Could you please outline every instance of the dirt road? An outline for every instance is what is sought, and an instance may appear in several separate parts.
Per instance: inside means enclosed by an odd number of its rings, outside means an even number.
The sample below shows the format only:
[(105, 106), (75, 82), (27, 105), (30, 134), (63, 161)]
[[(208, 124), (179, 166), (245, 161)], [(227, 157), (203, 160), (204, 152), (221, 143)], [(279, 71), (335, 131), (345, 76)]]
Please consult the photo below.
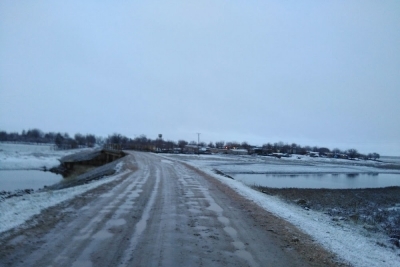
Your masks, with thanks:
[(173, 162), (151, 153), (135, 153), (125, 158), (125, 172), (114, 182), (93, 190), (73, 200), (49, 209), (34, 218), (23, 228), (16, 229), (1, 237), (0, 266), (75, 266), (252, 266), (335, 266), (331, 256), (289, 225), (238, 196), (230, 189), (202, 173), (179, 162)]

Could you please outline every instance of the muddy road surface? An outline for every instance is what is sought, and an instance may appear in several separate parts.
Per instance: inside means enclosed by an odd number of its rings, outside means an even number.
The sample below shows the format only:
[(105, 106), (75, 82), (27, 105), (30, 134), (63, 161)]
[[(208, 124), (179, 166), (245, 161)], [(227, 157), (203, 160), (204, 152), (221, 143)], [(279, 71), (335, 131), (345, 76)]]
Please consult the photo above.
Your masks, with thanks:
[(0, 266), (58, 266), (89, 267), (110, 266), (338, 266), (333, 256), (320, 248), (307, 237), (291, 226), (262, 210), (251, 202), (240, 197), (233, 191), (200, 171), (178, 162), (167, 160), (154, 154), (134, 152), (125, 158), (124, 170), (114, 182), (102, 186), (64, 203), (46, 210), (22, 226), (1, 235)]

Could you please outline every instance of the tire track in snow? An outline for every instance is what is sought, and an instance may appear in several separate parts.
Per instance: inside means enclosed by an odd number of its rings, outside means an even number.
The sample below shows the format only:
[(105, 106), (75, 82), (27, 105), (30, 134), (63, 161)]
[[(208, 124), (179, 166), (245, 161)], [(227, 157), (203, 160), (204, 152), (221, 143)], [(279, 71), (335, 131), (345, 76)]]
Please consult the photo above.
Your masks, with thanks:
[[(80, 242), (81, 245), (74, 248), (75, 251), (82, 249), (82, 251), (73, 264), (72, 267), (78, 267), (83, 266), (88, 267), (93, 266), (90, 256), (95, 251), (102, 240), (113, 237), (113, 234), (108, 231), (110, 227), (123, 225), (127, 222), (121, 216), (129, 212), (142, 191), (142, 187), (147, 181), (149, 177), (149, 171), (147, 168), (143, 170), (143, 174), (140, 178), (133, 182), (130, 181), (136, 176), (133, 172), (124, 182), (117, 186), (110, 192), (100, 196), (105, 199), (109, 196), (114, 195), (123, 188), (122, 192), (108, 204), (97, 211), (97, 215), (93, 218), (79, 231), (79, 235), (73, 238), (75, 242)], [(67, 247), (54, 261), (58, 264), (63, 264), (63, 261), (69, 261), (70, 259), (68, 255), (71, 255), (71, 248)], [(111, 213), (113, 214), (109, 220), (105, 218)], [(84, 242), (88, 240), (90, 242)]]
[(122, 258), (119, 266), (123, 267), (128, 265), (129, 262), (133, 260), (133, 253), (139, 241), (139, 240), (147, 226), (147, 222), (150, 216), (150, 212), (152, 208), (154, 205), (156, 197), (158, 193), (158, 189), (160, 181), (160, 171), (158, 168), (156, 171), (156, 178), (155, 185), (148, 202), (147, 203), (143, 211), (142, 217), (139, 221), (135, 226), (135, 230), (133, 235), (131, 239), (130, 240), (128, 248), (126, 249)]
[(245, 249), (245, 245), (240, 239), (237, 234), (237, 232), (234, 228), (230, 226), (230, 222), (228, 218), (223, 215), (224, 210), (216, 203), (214, 199), (210, 194), (208, 189), (203, 187), (199, 187), (199, 189), (203, 194), (208, 201), (210, 205), (207, 209), (212, 211), (216, 213), (218, 217), (218, 221), (222, 223), (224, 226), (223, 230), (230, 236), (233, 241), (231, 244), (236, 248), (235, 254), (249, 263), (250, 266), (259, 266), (255, 261), (252, 255)]
[[(236, 255), (246, 261), (251, 266), (259, 266), (256, 262), (251, 254), (245, 249), (245, 245), (239, 238), (236, 230), (230, 225), (230, 221), (227, 217), (223, 216), (224, 211), (223, 208), (218, 205), (210, 194), (208, 189), (203, 186), (189, 174), (187, 173), (187, 169), (182, 167), (181, 165), (174, 166), (178, 173), (182, 173), (178, 180), (183, 186), (188, 191), (184, 194), (190, 197), (194, 197), (195, 195), (192, 190), (192, 189), (200, 191), (208, 203), (209, 205), (206, 209), (215, 213), (219, 222), (224, 226), (223, 229), (229, 236), (233, 241), (230, 243), (234, 246)], [(192, 202), (189, 203), (194, 206), (188, 210), (192, 213), (197, 214), (200, 212), (198, 205)]]

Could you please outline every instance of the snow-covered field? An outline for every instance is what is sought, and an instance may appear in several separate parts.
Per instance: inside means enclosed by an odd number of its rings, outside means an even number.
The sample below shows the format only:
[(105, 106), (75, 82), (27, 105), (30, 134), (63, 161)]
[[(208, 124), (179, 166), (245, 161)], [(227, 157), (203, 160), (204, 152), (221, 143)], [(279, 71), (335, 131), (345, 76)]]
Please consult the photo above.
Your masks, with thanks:
[[(260, 158), (248, 156), (236, 157), (221, 155), (202, 156), (190, 155), (168, 155), (167, 158), (180, 160), (198, 168), (219, 180), (230, 187), (243, 196), (253, 201), (263, 208), (288, 221), (304, 231), (327, 249), (338, 255), (342, 259), (354, 266), (400, 266), (400, 251), (397, 247), (393, 249), (379, 244), (387, 244), (388, 238), (384, 234), (366, 232), (364, 228), (338, 221), (334, 221), (328, 215), (318, 212), (304, 209), (296, 205), (292, 205), (285, 202), (276, 197), (267, 195), (254, 190), (238, 181), (215, 174), (213, 168), (243, 172), (252, 169), (253, 163), (259, 171), (267, 171), (272, 169), (277, 172), (292, 172), (314, 170), (315, 165), (321, 165), (317, 168), (320, 170), (336, 172), (348, 172), (349, 170), (360, 172), (369, 172), (375, 168), (372, 167), (380, 163), (372, 162), (367, 164), (372, 166), (363, 166), (355, 165), (352, 161), (302, 157), (300, 160), (296, 158), (279, 159), (267, 158)], [(260, 164), (260, 161), (268, 161), (268, 166)], [(298, 165), (299, 161), (303, 161), (304, 166)], [(270, 166), (273, 162), (277, 163), (274, 166)]]
[(214, 155), (188, 155), (180, 154), (173, 157), (185, 161), (189, 161), (206, 166), (213, 166), (225, 173), (264, 173), (275, 174), (324, 173), (396, 173), (400, 174), (400, 170), (384, 169), (375, 167), (383, 166), (387, 163), (368, 160), (352, 160), (325, 158), (316, 158), (305, 156), (296, 155), (286, 158), (283, 157), (279, 159), (274, 157), (254, 156)]
[(44, 167), (48, 169), (59, 165), (59, 159), (67, 155), (75, 153), (85, 149), (65, 150), (54, 150), (52, 145), (34, 145), (24, 144), (4, 143), (0, 143), (0, 170), (25, 170), (29, 169), (34, 170), (42, 170)]

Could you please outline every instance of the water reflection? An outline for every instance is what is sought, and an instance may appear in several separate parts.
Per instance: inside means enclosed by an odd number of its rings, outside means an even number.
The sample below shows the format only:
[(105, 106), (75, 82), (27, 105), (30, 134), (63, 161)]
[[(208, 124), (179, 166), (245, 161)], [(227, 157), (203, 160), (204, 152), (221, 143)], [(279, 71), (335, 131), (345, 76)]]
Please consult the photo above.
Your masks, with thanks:
[(249, 185), (258, 185), (270, 187), (281, 188), (293, 187), (294, 188), (328, 188), (335, 189), (358, 188), (373, 188), (393, 186), (400, 186), (400, 174), (374, 173), (319, 173), (297, 174), (248, 174), (233, 174), (234, 179), (239, 180)]
[(264, 174), (268, 177), (287, 177), (291, 178), (306, 177), (321, 177), (329, 175), (325, 173), (310, 173), (312, 174), (306, 173), (308, 174)]
[(63, 180), (62, 176), (51, 172), (47, 172), (35, 170), (0, 170), (0, 191), (13, 191), (19, 189), (34, 189), (34, 190), (42, 188), (46, 186), (52, 185)]
[(354, 178), (359, 176), (359, 174), (357, 173), (349, 173), (345, 175), (349, 178)]

